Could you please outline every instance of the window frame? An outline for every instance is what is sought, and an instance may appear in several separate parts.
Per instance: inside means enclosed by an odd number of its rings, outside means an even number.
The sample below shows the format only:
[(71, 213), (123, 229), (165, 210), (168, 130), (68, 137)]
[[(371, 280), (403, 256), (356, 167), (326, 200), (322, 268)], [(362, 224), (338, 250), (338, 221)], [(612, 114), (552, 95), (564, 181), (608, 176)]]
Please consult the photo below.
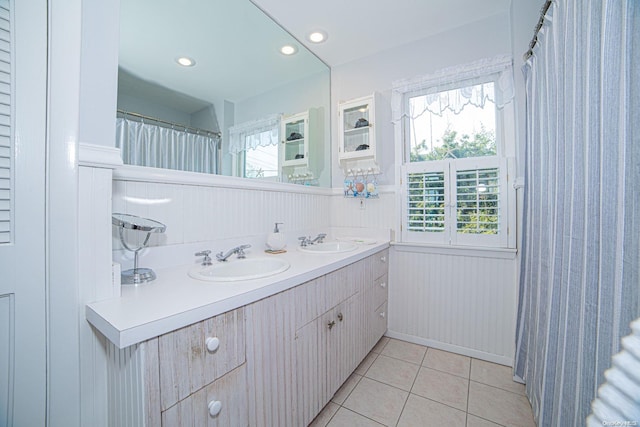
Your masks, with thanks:
[[(431, 84), (417, 83), (405, 90), (394, 90), (396, 112), (401, 118), (395, 131), (396, 145), (397, 171), (400, 178), (400, 191), (398, 191), (398, 206), (400, 237), (401, 243), (410, 244), (465, 248), (490, 249), (512, 249), (516, 247), (516, 198), (514, 185), (515, 169), (515, 109), (513, 99), (499, 107), (503, 95), (500, 91), (500, 80), (503, 75), (500, 69), (479, 69), (472, 73), (466, 73), (458, 78), (454, 75), (450, 75), (446, 84), (438, 82)], [(411, 148), (409, 110), (409, 98), (417, 96), (459, 88), (493, 81), (496, 94), (496, 155), (490, 156), (415, 162), (410, 161)], [(457, 229), (457, 171), (464, 170), (484, 169), (490, 167), (499, 167), (499, 234), (483, 234), (459, 233)], [(408, 184), (408, 174), (419, 172), (445, 171), (445, 232), (410, 231), (408, 225), (408, 207), (409, 203)], [(506, 71), (511, 72), (510, 61)], [(424, 80), (431, 80), (427, 75)]]
[(239, 177), (247, 178), (252, 179), (259, 179), (269, 181), (280, 181), (281, 177), (280, 147), (279, 143), (269, 145), (275, 147), (277, 152), (276, 159), (276, 174), (272, 176), (264, 177), (246, 177), (246, 170), (247, 154), (248, 150), (246, 148), (237, 154), (237, 158), (238, 164), (237, 168), (239, 172)]
[(276, 144), (270, 144), (278, 147), (278, 155), (277, 172), (275, 176), (262, 178), (256, 178), (262, 180), (280, 182), (282, 177), (280, 154), (280, 131), (282, 119), (282, 115), (278, 114), (240, 124), (236, 126), (241, 130), (235, 129), (236, 125), (229, 128), (229, 134), (236, 134), (243, 139), (241, 143), (243, 148), (236, 151), (229, 150), (228, 154), (231, 156), (231, 175), (237, 177), (246, 178), (246, 141), (249, 137), (270, 131), (277, 131)]

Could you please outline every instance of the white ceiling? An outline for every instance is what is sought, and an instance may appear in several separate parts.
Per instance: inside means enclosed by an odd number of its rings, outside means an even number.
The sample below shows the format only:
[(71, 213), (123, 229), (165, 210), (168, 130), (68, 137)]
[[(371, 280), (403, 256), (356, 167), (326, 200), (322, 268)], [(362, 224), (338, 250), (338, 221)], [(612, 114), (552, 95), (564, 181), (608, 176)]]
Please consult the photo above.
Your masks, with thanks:
[[(335, 66), (385, 50), (405, 44), (509, 10), (512, 0), (304, 0), (251, 0), (290, 32), (330, 66)], [(307, 41), (306, 37), (313, 29), (322, 29), (329, 34), (328, 40), (322, 44), (315, 45)]]

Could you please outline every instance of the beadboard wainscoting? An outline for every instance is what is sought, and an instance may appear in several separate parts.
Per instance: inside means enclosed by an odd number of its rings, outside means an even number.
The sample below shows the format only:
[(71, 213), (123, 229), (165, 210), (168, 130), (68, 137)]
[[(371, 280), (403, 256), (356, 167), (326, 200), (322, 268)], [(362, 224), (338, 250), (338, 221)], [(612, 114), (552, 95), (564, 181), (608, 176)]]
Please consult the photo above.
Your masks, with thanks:
[[(412, 246), (401, 243), (392, 243), (390, 254), (389, 289), (389, 322), (387, 335), (392, 337), (511, 366), (513, 364), (517, 299), (517, 269), (518, 261), (515, 251), (441, 248), (421, 245)], [(399, 236), (399, 210), (395, 187), (382, 185), (378, 199), (363, 199), (364, 207), (360, 206), (360, 199), (346, 198), (336, 188), (331, 203), (331, 226), (336, 227), (347, 227), (391, 230), (392, 241)]]
[[(144, 392), (145, 381), (152, 383), (156, 379), (144, 370), (148, 364), (144, 363), (146, 344), (134, 345), (123, 349), (119, 349), (109, 341), (107, 345), (108, 381), (108, 417), (99, 420), (109, 426), (133, 427), (138, 426), (145, 426), (146, 415), (152, 405), (147, 401), (148, 397)], [(156, 425), (160, 425), (159, 419), (155, 419)]]
[(107, 417), (106, 397), (108, 380), (105, 367), (108, 360), (107, 349), (108, 341), (86, 321), (85, 304), (95, 301), (120, 296), (120, 286), (115, 286), (112, 277), (111, 212), (112, 182), (113, 169), (122, 165), (118, 149), (81, 143), (79, 148), (78, 203), (78, 277), (79, 281), (77, 313), (79, 330), (78, 348), (80, 364), (81, 397), (80, 406), (80, 425), (107, 426)]
[(514, 253), (476, 254), (470, 251), (460, 254), (432, 249), (407, 246), (393, 246), (390, 256), (389, 319), (388, 336), (505, 365), (512, 366), (515, 348), (515, 335), (517, 296), (517, 262)]
[[(166, 176), (176, 175), (175, 182), (165, 179), (160, 181), (153, 178), (151, 174), (138, 176), (119, 169), (116, 174), (113, 186), (113, 212), (127, 213), (149, 218), (162, 222), (167, 228), (165, 233), (152, 235), (149, 246), (172, 245), (264, 235), (273, 229), (274, 222), (283, 222), (282, 231), (322, 228), (330, 227), (330, 190), (297, 186), (292, 184), (264, 185), (258, 181), (217, 176), (213, 177), (204, 176), (200, 182), (192, 173), (165, 171)], [(116, 232), (114, 232), (114, 250), (121, 247)], [(192, 177), (192, 181), (181, 179)]]
[(331, 225), (335, 227), (358, 227), (374, 229), (387, 230), (394, 229), (396, 220), (396, 212), (397, 208), (396, 195), (392, 186), (383, 186), (379, 190), (379, 198), (364, 198), (344, 197), (341, 189), (334, 189), (334, 196), (331, 200)]

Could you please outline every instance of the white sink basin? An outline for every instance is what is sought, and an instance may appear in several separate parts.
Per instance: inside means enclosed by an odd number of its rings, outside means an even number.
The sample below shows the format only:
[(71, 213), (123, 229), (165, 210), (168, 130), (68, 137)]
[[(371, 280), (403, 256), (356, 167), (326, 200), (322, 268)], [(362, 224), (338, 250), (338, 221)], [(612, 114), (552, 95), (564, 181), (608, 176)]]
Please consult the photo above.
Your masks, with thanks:
[(257, 279), (274, 275), (286, 271), (290, 266), (289, 262), (281, 258), (269, 257), (257, 257), (259, 258), (234, 259), (224, 262), (216, 262), (211, 266), (204, 267), (199, 265), (189, 271), (189, 276), (199, 280), (221, 282), (228, 282)]
[(322, 254), (331, 254), (347, 252), (357, 249), (358, 245), (354, 243), (350, 242), (342, 241), (332, 241), (330, 242), (325, 242), (317, 244), (310, 245), (305, 247), (299, 246), (298, 249), (303, 252), (309, 253)]

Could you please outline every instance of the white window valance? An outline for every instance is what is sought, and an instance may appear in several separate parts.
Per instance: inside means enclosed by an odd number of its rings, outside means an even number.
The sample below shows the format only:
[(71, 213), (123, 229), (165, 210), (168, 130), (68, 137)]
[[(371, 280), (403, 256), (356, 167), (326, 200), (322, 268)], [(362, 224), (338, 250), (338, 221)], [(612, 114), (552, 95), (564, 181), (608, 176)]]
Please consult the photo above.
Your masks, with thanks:
[(264, 147), (278, 144), (279, 138), (279, 133), (281, 118), (281, 114), (273, 114), (263, 118), (235, 125), (229, 128), (229, 152), (235, 154), (246, 150), (255, 149), (260, 146)]
[[(440, 115), (447, 109), (457, 114), (467, 105), (471, 104), (482, 108), (487, 100), (494, 102), (497, 108), (502, 108), (513, 100), (515, 94), (512, 67), (512, 57), (504, 55), (485, 59), (466, 64), (445, 68), (434, 73), (420, 77), (395, 81), (392, 86), (393, 110), (394, 121), (399, 121), (403, 114), (402, 100), (405, 94), (416, 92), (426, 95), (427, 101), (422, 112), (417, 111), (413, 114), (421, 114), (427, 111)], [(491, 81), (495, 84), (487, 84), (490, 75), (496, 76)]]

